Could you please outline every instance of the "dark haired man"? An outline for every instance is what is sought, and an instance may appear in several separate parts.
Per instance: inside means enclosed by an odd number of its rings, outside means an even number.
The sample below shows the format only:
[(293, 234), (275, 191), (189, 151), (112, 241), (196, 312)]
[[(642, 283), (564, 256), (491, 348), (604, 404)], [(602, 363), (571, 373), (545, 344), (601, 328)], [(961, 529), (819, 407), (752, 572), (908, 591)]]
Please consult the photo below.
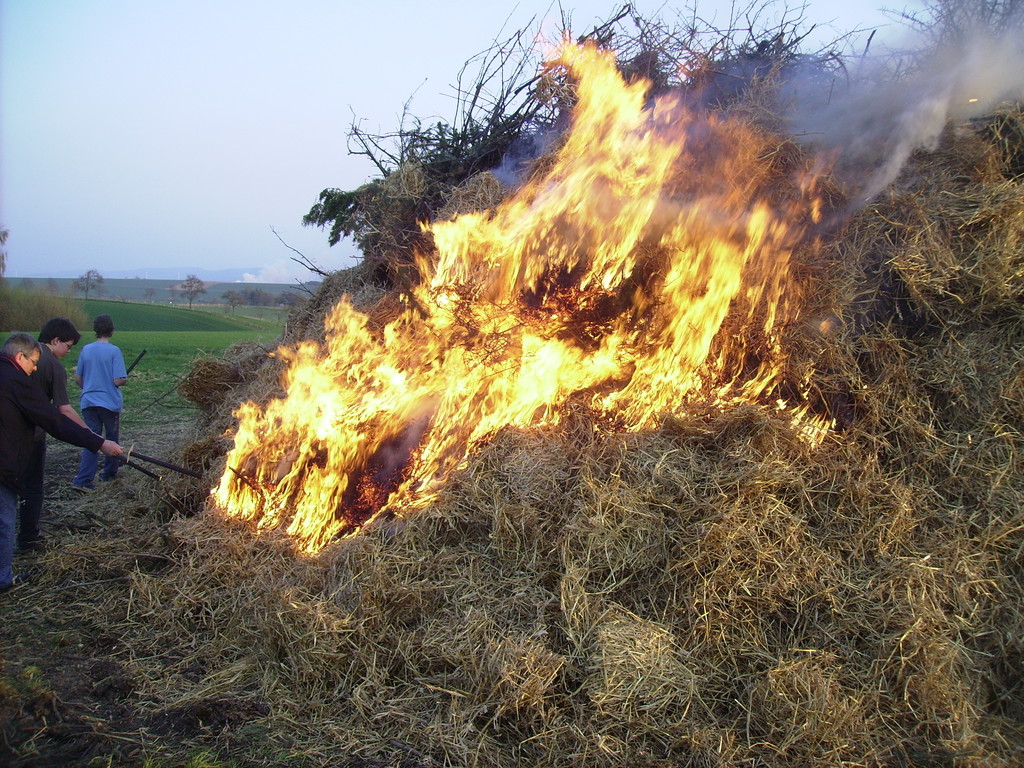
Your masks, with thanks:
[[(86, 424), (71, 405), (67, 389), (67, 374), (60, 361), (80, 339), (80, 333), (68, 318), (58, 317), (47, 321), (38, 335), (41, 351), (37, 367), (30, 375), (42, 388), (48, 399), (64, 415), (84, 428)], [(46, 451), (46, 432), (37, 428), (36, 437), (25, 473), (19, 506), (18, 550), (23, 551), (43, 550), (45, 543), (40, 531), (40, 521), (43, 509)]]
[[(76, 368), (75, 380), (83, 388), (80, 403), (83, 419), (89, 428), (115, 442), (119, 440), (119, 423), (123, 400), (120, 388), (127, 382), (127, 372), (123, 356), (119, 348), (110, 342), (115, 329), (110, 315), (100, 315), (95, 318), (93, 326), (98, 340), (85, 346), (80, 352)], [(92, 490), (98, 464), (98, 456), (96, 450), (87, 448), (82, 451), (78, 472), (72, 482), (72, 489), (87, 494)], [(100, 480), (113, 480), (116, 476), (120, 462), (105, 459), (100, 475)]]
[(107, 457), (116, 457), (125, 453), (118, 443), (103, 438), (65, 416), (48, 400), (40, 387), (29, 378), (37, 366), (41, 352), (39, 344), (29, 334), (17, 333), (9, 337), (0, 348), (0, 592), (28, 580), (24, 574), (14, 574), (13, 565), (18, 494), (22, 491), (24, 471), (35, 439), (35, 428), (39, 427), (60, 440), (85, 448), (102, 451)]

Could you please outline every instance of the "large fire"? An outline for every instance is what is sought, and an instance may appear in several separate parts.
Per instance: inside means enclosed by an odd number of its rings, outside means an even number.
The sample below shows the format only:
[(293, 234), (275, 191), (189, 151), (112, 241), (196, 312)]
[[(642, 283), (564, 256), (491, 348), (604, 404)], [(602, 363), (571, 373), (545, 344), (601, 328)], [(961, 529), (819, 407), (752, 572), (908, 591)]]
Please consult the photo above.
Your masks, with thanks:
[(326, 340), (278, 350), (288, 363), (283, 383), (287, 394), (263, 407), (248, 402), (237, 411), (237, 435), (214, 500), (229, 513), (267, 527), (284, 527), (305, 551), (314, 551), (386, 512), (422, 505), (478, 444), (503, 428), (556, 423), (569, 402), (584, 404), (608, 423), (630, 430), (652, 426), (659, 417), (699, 405), (757, 402), (801, 418), (801, 403), (783, 400), (783, 361), (779, 330), (798, 318), (800, 294), (789, 256), (816, 216), (811, 185), (794, 182), (794, 170), (779, 168), (778, 146), (742, 121), (720, 119), (687, 105), (683, 96), (650, 98), (648, 82), (624, 82), (610, 53), (566, 43), (546, 66), (561, 69), (577, 85), (571, 127), (547, 170), (492, 212), (478, 212), (428, 226), (436, 251), (418, 257), (420, 283), (406, 295), (404, 312), (380, 329), (343, 299), (326, 318)]

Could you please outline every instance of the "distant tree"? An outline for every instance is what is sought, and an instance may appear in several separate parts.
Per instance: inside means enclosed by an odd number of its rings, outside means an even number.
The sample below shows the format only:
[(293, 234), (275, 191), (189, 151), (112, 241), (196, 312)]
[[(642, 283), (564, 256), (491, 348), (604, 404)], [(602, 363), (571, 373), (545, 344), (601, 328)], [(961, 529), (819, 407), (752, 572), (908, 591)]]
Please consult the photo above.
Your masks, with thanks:
[(59, 293), (59, 286), (57, 282), (54, 278), (51, 277), (46, 280), (45, 287), (45, 291), (48, 295), (55, 296)]
[(7, 255), (5, 245), (9, 235), (9, 230), (5, 228), (0, 228), (0, 280), (2, 280), (5, 274), (6, 268), (6, 261)]
[(242, 297), (242, 304), (253, 306), (272, 306), (275, 301), (275, 295), (261, 288), (246, 288), (240, 290)]
[(180, 284), (180, 289), (188, 302), (190, 310), (194, 301), (197, 296), (206, 292), (206, 288), (202, 280), (194, 274), (189, 274), (185, 281)]
[(244, 298), (240, 292), (235, 290), (228, 290), (223, 293), (222, 297), (228, 305), (232, 312), (233, 311), (244, 302)]
[(293, 307), (303, 301), (303, 298), (294, 292), (285, 290), (280, 292), (276, 300), (276, 303), (281, 306), (288, 307)]
[(145, 300), (152, 303), (155, 298), (157, 291), (156, 287), (147, 287), (143, 292), (143, 296)]
[(102, 275), (95, 269), (91, 269), (74, 280), (72, 284), (73, 291), (82, 293), (87, 300), (91, 291), (95, 291), (98, 294), (102, 294), (102, 290), (104, 279)]
[(31, 278), (22, 278), (20, 281), (20, 287), (26, 291), (32, 292), (35, 288), (35, 281)]

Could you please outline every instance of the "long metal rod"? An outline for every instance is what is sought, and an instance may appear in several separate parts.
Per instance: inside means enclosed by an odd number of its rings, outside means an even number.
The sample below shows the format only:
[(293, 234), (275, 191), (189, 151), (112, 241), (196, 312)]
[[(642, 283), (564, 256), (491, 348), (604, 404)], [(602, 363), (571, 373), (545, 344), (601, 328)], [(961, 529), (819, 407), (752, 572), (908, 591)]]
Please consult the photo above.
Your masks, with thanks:
[(148, 462), (182, 474), (196, 478), (202, 478), (202, 474), (171, 463), (147, 456), (130, 450), (126, 458), (122, 459), (126, 462), (133, 458)]
[(147, 349), (143, 349), (127, 369), (125, 374), (130, 374), (131, 372), (137, 365), (146, 353)]
[(162, 478), (155, 473), (130, 460), (122, 459), (125, 465), (137, 470), (154, 479), (161, 480)]

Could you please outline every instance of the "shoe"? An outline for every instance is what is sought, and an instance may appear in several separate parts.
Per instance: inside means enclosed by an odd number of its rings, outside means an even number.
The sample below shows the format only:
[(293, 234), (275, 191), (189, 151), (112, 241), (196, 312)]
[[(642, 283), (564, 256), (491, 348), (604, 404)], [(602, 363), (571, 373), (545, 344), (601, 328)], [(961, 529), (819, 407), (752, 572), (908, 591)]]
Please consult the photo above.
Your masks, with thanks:
[(30, 541), (18, 544), (18, 552), (22, 553), (37, 552), (44, 552), (47, 548), (46, 538), (40, 537)]
[(93, 492), (95, 490), (91, 487), (87, 486), (76, 486), (72, 485), (72, 490), (82, 494), (88, 494)]
[(13, 588), (20, 586), (29, 582), (30, 580), (29, 574), (25, 573), (19, 573), (14, 575), (10, 584), (0, 587), (0, 592), (4, 592)]

